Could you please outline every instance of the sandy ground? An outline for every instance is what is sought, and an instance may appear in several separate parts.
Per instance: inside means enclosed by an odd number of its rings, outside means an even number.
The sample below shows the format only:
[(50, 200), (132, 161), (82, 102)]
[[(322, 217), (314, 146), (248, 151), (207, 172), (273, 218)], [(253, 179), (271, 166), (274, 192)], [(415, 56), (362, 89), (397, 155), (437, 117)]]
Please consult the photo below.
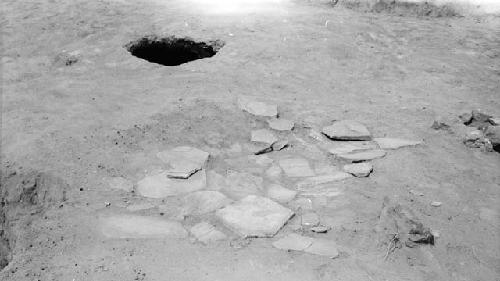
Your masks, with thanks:
[[(2, 174), (4, 191), (41, 174), (50, 190), (37, 202), (2, 205), (13, 259), (0, 274), (0, 280), (417, 280), (500, 280), (499, 155), (465, 147), (461, 141), (466, 130), (456, 116), (476, 108), (500, 117), (500, 25), (497, 17), (423, 18), (366, 13), (309, 2), (275, 3), (270, 7), (254, 7), (251, 12), (216, 13), (198, 5), (169, 1), (17, 1), (7, 0), (2, 2)], [(250, 170), (245, 154), (226, 156), (230, 145), (248, 143), (251, 130), (265, 125), (237, 108), (236, 99), (241, 94), (279, 105), (280, 116), (302, 123), (313, 118), (319, 128), (333, 120), (354, 119), (367, 125), (373, 135), (425, 140), (423, 145), (393, 151), (375, 162), (371, 177), (336, 183), (342, 195), (321, 201), (315, 211), (333, 228), (326, 234), (307, 234), (335, 240), (342, 254), (336, 259), (274, 249), (270, 243), (276, 239), (240, 239), (225, 228), (230, 240), (214, 246), (204, 246), (190, 239), (108, 239), (99, 232), (98, 218), (105, 214), (125, 213), (127, 204), (147, 201), (138, 195), (109, 189), (104, 179), (110, 176), (122, 176), (136, 182), (159, 165), (156, 152), (185, 143), (211, 152), (210, 168), (221, 172), (227, 169)], [(123, 45), (149, 34), (187, 36), (200, 40), (222, 39), (226, 44), (216, 56), (175, 67), (158, 66), (131, 56)], [(398, 249), (385, 260), (385, 249), (378, 247), (374, 230), (385, 196), (412, 209), (423, 223), (441, 234), (434, 246)], [(275, 161), (286, 154), (302, 155), (315, 165), (329, 160), (322, 151), (302, 149), (269, 154)], [(451, 131), (437, 131), (429, 128), (438, 115), (448, 121)], [(308, 130), (298, 126), (293, 135), (307, 140)], [(157, 208), (138, 213), (161, 217)], [(187, 227), (201, 220), (195, 217), (182, 223)], [(66, 67), (68, 55), (79, 60)], [(440, 208), (429, 206), (432, 201), (444, 202)], [(422, 192), (425, 196), (415, 196), (410, 190)]]

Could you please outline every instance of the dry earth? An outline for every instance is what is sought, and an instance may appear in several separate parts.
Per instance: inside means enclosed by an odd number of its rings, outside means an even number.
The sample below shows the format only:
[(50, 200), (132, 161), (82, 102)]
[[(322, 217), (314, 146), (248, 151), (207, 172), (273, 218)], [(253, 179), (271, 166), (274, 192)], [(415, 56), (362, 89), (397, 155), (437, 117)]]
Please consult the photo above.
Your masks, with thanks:
[[(1, 263), (8, 264), (0, 273), (0, 280), (368, 280), (500, 280), (499, 154), (466, 147), (461, 141), (467, 128), (459, 122), (458, 115), (476, 109), (500, 117), (500, 21), (496, 16), (435, 18), (361, 12), (314, 2), (275, 3), (270, 7), (249, 12), (217, 14), (193, 3), (168, 1), (3, 0), (2, 4), (2, 197), (0, 239)], [(335, 120), (352, 119), (364, 123), (374, 136), (425, 140), (423, 145), (391, 151), (384, 158), (373, 160), (374, 172), (367, 178), (353, 178), (331, 184), (338, 196), (311, 198), (322, 223), (332, 228), (325, 234), (306, 232), (306, 236), (327, 238), (336, 242), (341, 255), (335, 259), (273, 248), (272, 241), (294, 230), (290, 222), (273, 238), (240, 238), (211, 216), (189, 216), (181, 221), (186, 229), (202, 220), (211, 220), (229, 239), (208, 247), (191, 239), (111, 239), (103, 235), (99, 224), (101, 216), (130, 213), (127, 205), (148, 202), (154, 207), (134, 213), (165, 218), (157, 207), (162, 200), (148, 200), (135, 193), (110, 189), (105, 180), (109, 176), (122, 176), (136, 183), (148, 172), (161, 166), (156, 152), (181, 145), (197, 147), (211, 153), (207, 169), (223, 173), (227, 170), (246, 171), (264, 178), (265, 185), (271, 184), (262, 167), (247, 159), (248, 151), (229, 152), (231, 145), (250, 143), (250, 130), (267, 127), (267, 122), (240, 111), (235, 100), (242, 94), (279, 106), (280, 116), (297, 122), (293, 133), (279, 133), (293, 145), (288, 149), (267, 154), (275, 161), (294, 154), (307, 159), (313, 168), (326, 163), (341, 164), (322, 150), (319, 141), (310, 138), (306, 120), (319, 129)], [(213, 57), (174, 67), (159, 66), (131, 56), (123, 46), (146, 35), (191, 37), (200, 40), (224, 40), (225, 46)], [(439, 233), (435, 245), (396, 249), (386, 257), (386, 247), (380, 247), (375, 230), (385, 196), (411, 209), (426, 226)], [(430, 126), (439, 115), (450, 125), (450, 130), (433, 130)], [(283, 176), (280, 184), (292, 188), (294, 182)], [(439, 208), (429, 205), (433, 201), (443, 202)]]

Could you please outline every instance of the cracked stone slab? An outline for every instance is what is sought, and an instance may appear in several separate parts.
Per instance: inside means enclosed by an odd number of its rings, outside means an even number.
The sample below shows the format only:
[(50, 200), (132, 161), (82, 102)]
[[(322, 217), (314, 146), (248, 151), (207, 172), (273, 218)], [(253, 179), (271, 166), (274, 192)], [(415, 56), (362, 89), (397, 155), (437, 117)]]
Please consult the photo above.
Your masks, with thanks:
[(339, 257), (339, 252), (337, 246), (337, 245), (334, 241), (325, 239), (317, 238), (315, 239), (314, 239), (311, 245), (305, 249), (304, 248), (304, 252), (317, 255), (326, 256), (333, 259)]
[(369, 140), (371, 139), (371, 135), (367, 128), (362, 124), (356, 121), (352, 120), (343, 120), (334, 122), (332, 125), (323, 128), (322, 132), (332, 140), (345, 140), (343, 141), (353, 140), (358, 141)]
[(170, 196), (174, 196), (195, 191), (200, 190), (206, 187), (206, 174), (204, 170), (203, 170), (197, 172), (187, 179), (175, 179), (168, 177), (168, 172), (164, 171), (151, 175), (145, 177), (137, 183), (137, 192), (144, 197), (153, 198), (162, 198)]
[(374, 141), (378, 144), (381, 149), (397, 149), (402, 147), (415, 146), (419, 145), (423, 143), (422, 141), (411, 140), (395, 138), (374, 138)]
[(256, 116), (269, 117), (276, 117), (278, 114), (277, 105), (271, 104), (267, 104), (263, 102), (257, 101), (245, 96), (240, 96), (238, 99), (238, 106), (244, 111)]
[(312, 188), (321, 185), (333, 182), (339, 181), (353, 177), (351, 175), (351, 174), (345, 172), (337, 171), (336, 171), (331, 173), (307, 178), (297, 183), (297, 187), (299, 190), (303, 190)]
[(288, 177), (310, 177), (315, 175), (314, 172), (309, 165), (309, 163), (306, 159), (300, 158), (286, 158), (288, 159), (283, 159), (279, 160), (279, 164), (282, 169)]
[(267, 196), (270, 198), (278, 202), (282, 203), (286, 203), (294, 199), (297, 194), (297, 191), (289, 189), (277, 184), (272, 184), (268, 187)]
[(116, 215), (114, 216), (105, 217), (100, 219), (99, 226), (102, 234), (108, 238), (118, 238), (122, 239), (129, 238), (183, 238), (187, 237), (187, 232), (179, 222), (171, 221), (156, 217), (141, 216), (133, 215)]
[(289, 131), (293, 129), (295, 124), (294, 123), (293, 121), (285, 119), (280, 119), (269, 119), (267, 122), (270, 128), (279, 131)]
[(298, 251), (302, 251), (311, 246), (314, 240), (314, 238), (299, 235), (295, 233), (291, 233), (286, 236), (272, 243), (273, 247), (284, 250), (291, 251), (289, 250)]
[(348, 164), (343, 167), (345, 172), (351, 174), (356, 177), (368, 177), (371, 173), (373, 170), (373, 165), (367, 162), (363, 162), (361, 163)]
[(327, 149), (329, 153), (335, 155), (349, 153), (357, 151), (369, 150), (378, 149), (378, 145), (374, 142), (370, 141), (346, 141), (344, 142), (335, 142), (329, 145)]
[(255, 176), (249, 173), (244, 172), (240, 172), (229, 170), (227, 174), (225, 181), (226, 181), (226, 187), (220, 191), (222, 191), (230, 197), (238, 200), (243, 198), (249, 195), (261, 195), (263, 192), (263, 178), (261, 177)]
[(157, 153), (157, 157), (167, 164), (171, 166), (171, 169), (167, 170), (167, 176), (174, 178), (180, 178), (184, 179), (188, 178), (197, 171), (201, 170), (206, 163), (209, 157), (209, 153), (196, 148), (191, 147), (187, 146), (181, 146), (170, 150), (162, 151)]
[(273, 237), (294, 214), (291, 210), (267, 198), (253, 195), (249, 195), (241, 200), (218, 210), (215, 215), (222, 220), (224, 225), (244, 237)]
[(215, 226), (206, 222), (200, 222), (192, 227), (189, 232), (199, 241), (204, 244), (210, 244), (219, 241), (228, 239), (227, 238), (227, 236), (222, 232), (216, 229)]
[(183, 203), (184, 215), (200, 215), (212, 212), (225, 206), (233, 201), (227, 197), (219, 191), (197, 191), (186, 195), (183, 199)]
[(251, 133), (251, 140), (252, 142), (263, 143), (269, 145), (271, 145), (277, 141), (278, 141), (277, 137), (275, 136), (273, 132), (267, 129), (261, 129), (257, 130), (253, 130)]
[(387, 153), (383, 150), (377, 149), (373, 150), (370, 150), (357, 152), (341, 154), (340, 154), (336, 156), (342, 159), (345, 160), (352, 162), (359, 162), (371, 160), (384, 157)]

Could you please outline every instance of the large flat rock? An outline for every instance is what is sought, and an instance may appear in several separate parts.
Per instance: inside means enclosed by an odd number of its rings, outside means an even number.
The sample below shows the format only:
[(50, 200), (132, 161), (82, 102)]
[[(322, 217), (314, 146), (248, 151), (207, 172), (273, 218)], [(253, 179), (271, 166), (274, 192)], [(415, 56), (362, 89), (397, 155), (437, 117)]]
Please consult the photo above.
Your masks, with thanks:
[(331, 125), (323, 128), (322, 132), (331, 139), (336, 140), (371, 140), (371, 135), (367, 128), (362, 124), (356, 121), (350, 120), (343, 120), (341, 121), (336, 121)]
[(215, 243), (215, 242), (227, 239), (227, 236), (222, 232), (216, 229), (215, 226), (206, 222), (200, 222), (192, 227), (189, 232), (199, 241), (204, 244), (208, 244)]
[(381, 149), (397, 149), (403, 147), (414, 146), (422, 144), (422, 141), (393, 138), (374, 138), (374, 141), (378, 144)]
[(171, 169), (167, 170), (167, 176), (174, 178), (181, 178), (185, 179), (189, 177), (204, 166), (207, 161), (209, 157), (209, 153), (206, 152), (199, 149), (187, 146), (181, 146), (173, 149), (160, 152), (157, 153), (157, 157), (170, 166), (171, 166)]
[(227, 173), (226, 180), (226, 185), (221, 191), (230, 197), (237, 200), (241, 199), (249, 195), (262, 195), (263, 191), (263, 177), (255, 176), (249, 173), (243, 172), (231, 171), (230, 169)]
[(284, 250), (291, 251), (289, 250), (298, 251), (302, 251), (311, 246), (314, 240), (314, 238), (299, 235), (294, 233), (291, 233), (286, 236), (272, 243), (273, 247)]
[(341, 154), (340, 154), (336, 156), (344, 160), (352, 162), (359, 162), (371, 160), (384, 157), (387, 153), (383, 150), (377, 149), (373, 150), (370, 150), (357, 152)]
[(155, 174), (147, 176), (137, 183), (137, 192), (144, 197), (155, 198), (163, 198), (169, 196), (174, 196), (195, 191), (200, 190), (206, 187), (206, 174), (204, 170), (203, 170), (197, 172), (187, 179), (177, 179), (169, 178), (167, 172), (165, 171)]
[(271, 104), (267, 104), (244, 96), (240, 96), (238, 99), (238, 106), (244, 111), (256, 116), (267, 117), (276, 117), (278, 114), (277, 105)]
[(368, 150), (377, 149), (379, 148), (377, 144), (377, 143), (370, 141), (345, 141), (339, 142), (341, 141), (337, 142), (333, 142), (328, 146), (328, 150), (330, 154), (336, 155), (340, 154), (349, 153), (357, 151)]
[(267, 196), (272, 199), (278, 202), (282, 203), (286, 203), (294, 199), (297, 194), (297, 191), (289, 189), (277, 184), (271, 184), (268, 188), (267, 192)]
[(317, 186), (333, 182), (339, 181), (353, 177), (348, 173), (339, 171), (335, 171), (337, 172), (332, 172), (328, 174), (311, 177), (305, 179), (297, 183), (297, 188), (301, 190), (309, 189)]
[(267, 198), (253, 195), (250, 195), (235, 203), (217, 211), (216, 214), (227, 227), (244, 237), (273, 237), (293, 215), (294, 213), (289, 209)]
[(275, 130), (280, 131), (289, 131), (293, 129), (294, 127), (294, 122), (290, 120), (284, 119), (270, 119), (266, 122), (268, 122), (269, 127)]
[(251, 140), (252, 142), (263, 143), (268, 145), (272, 145), (274, 143), (278, 140), (276, 136), (275, 136), (273, 132), (267, 129), (261, 129), (257, 130), (253, 130), (251, 133)]
[(197, 191), (187, 195), (183, 198), (185, 215), (200, 215), (212, 212), (223, 207), (232, 202), (232, 200), (227, 197), (219, 191)]
[(109, 238), (119, 238), (123, 239), (128, 238), (182, 238), (186, 237), (188, 233), (179, 222), (171, 221), (156, 217), (152, 217), (132, 215), (116, 215), (114, 216), (104, 217), (100, 219), (100, 229), (103, 235)]
[(311, 168), (307, 160), (302, 158), (285, 158), (287, 159), (283, 159), (279, 160), (279, 164), (280, 166), (288, 177), (306, 177), (315, 176), (314, 172)]

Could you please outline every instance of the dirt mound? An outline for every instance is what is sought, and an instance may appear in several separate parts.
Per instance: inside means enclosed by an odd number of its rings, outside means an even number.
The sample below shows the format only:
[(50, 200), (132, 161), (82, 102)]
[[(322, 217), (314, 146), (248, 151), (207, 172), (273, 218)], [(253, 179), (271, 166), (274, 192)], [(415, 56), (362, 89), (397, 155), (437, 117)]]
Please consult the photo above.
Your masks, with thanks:
[(350, 9), (366, 12), (381, 13), (387, 13), (402, 16), (434, 17), (456, 17), (461, 15), (456, 8), (449, 4), (437, 5), (425, 1), (423, 2), (413, 2), (394, 0), (375, 0), (371, 1), (361, 0), (340, 0), (338, 4)]
[(66, 200), (66, 191), (69, 187), (63, 180), (48, 173), (29, 170), (29, 172), (20, 168), (9, 168), (1, 170), (0, 196), (0, 269), (5, 268), (12, 259), (16, 241), (23, 229), (28, 226), (23, 224), (23, 217), (43, 212), (45, 208), (55, 204), (59, 204)]

